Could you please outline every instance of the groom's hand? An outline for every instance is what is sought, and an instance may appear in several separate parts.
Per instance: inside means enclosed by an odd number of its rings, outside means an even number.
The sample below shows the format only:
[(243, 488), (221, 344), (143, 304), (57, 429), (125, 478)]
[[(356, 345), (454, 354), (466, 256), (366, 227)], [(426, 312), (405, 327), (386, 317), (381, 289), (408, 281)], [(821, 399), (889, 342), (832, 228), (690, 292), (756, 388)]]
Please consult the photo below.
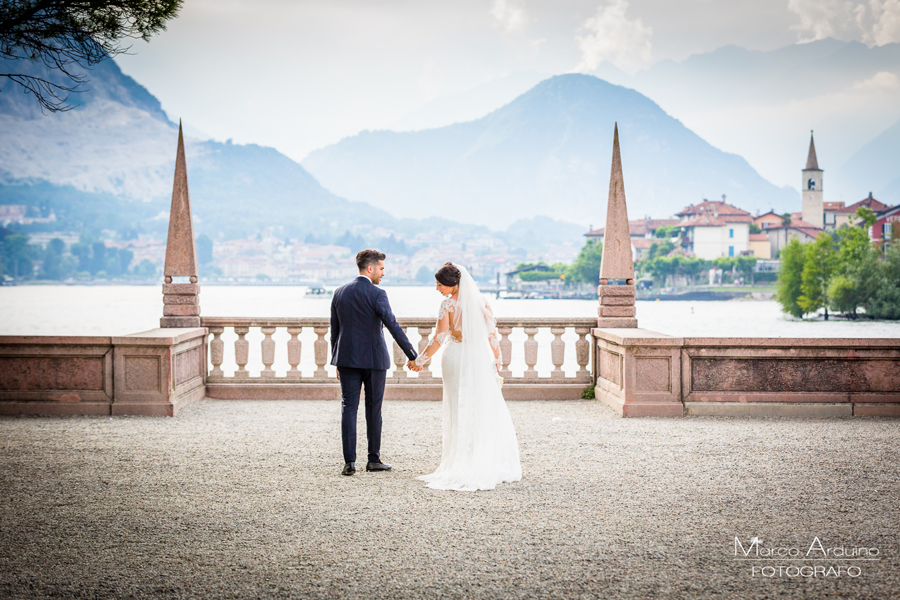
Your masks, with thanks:
[(423, 367), (417, 365), (414, 360), (410, 360), (406, 365), (408, 369), (412, 371), (417, 372), (421, 371)]

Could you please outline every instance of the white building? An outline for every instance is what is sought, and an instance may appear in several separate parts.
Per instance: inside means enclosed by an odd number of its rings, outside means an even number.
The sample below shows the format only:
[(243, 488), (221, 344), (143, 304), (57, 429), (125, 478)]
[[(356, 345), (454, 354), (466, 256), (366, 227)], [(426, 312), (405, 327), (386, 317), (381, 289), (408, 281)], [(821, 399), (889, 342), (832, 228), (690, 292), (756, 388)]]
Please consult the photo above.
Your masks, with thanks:
[(732, 257), (749, 253), (749, 226), (753, 219), (750, 213), (721, 201), (712, 201), (704, 200), (702, 203), (690, 206), (675, 215), (681, 219), (678, 225), (682, 228), (684, 249), (698, 257), (707, 260), (723, 257)]

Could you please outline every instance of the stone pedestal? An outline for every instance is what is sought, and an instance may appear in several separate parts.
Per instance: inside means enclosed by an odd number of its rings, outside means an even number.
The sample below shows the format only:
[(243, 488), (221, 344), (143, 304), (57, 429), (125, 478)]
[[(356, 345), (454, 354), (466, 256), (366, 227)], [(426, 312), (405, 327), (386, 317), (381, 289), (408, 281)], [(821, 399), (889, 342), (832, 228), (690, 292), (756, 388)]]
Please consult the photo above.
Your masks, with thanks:
[(160, 328), (173, 328), (200, 327), (200, 308), (199, 301), (200, 285), (196, 283), (181, 284), (165, 283), (163, 287), (164, 316), (160, 320)]
[(659, 333), (637, 328), (597, 328), (592, 331), (595, 342), (595, 355), (596, 397), (624, 417), (681, 417), (684, 413), (684, 406), (681, 400), (681, 369), (680, 356), (683, 340)]
[(597, 326), (603, 328), (637, 328), (637, 322), (635, 308), (635, 301), (636, 289), (634, 284), (614, 285), (602, 283), (607, 280), (601, 280), (601, 285), (597, 287), (600, 304), (598, 311)]

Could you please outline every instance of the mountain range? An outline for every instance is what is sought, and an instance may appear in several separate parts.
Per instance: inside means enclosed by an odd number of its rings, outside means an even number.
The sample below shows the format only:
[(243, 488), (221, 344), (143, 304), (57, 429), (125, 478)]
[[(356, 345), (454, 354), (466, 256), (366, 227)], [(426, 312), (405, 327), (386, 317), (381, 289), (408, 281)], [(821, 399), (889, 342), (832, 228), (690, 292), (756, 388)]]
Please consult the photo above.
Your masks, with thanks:
[[(646, 95), (712, 145), (743, 157), (764, 177), (778, 185), (799, 186), (811, 129), (815, 129), (820, 162), (827, 172), (828, 200), (852, 200), (883, 189), (859, 171), (841, 167), (859, 150), (900, 118), (900, 43), (872, 46), (828, 38), (762, 52), (730, 45), (680, 61), (664, 60), (631, 75), (606, 62), (588, 74)], [(552, 74), (524, 70), (460, 93), (434, 99), (389, 127), (395, 131), (432, 129), (480, 118), (507, 104)], [(893, 155), (882, 155), (880, 165), (892, 157), (875, 179), (900, 177), (900, 146), (895, 145)], [(900, 197), (895, 191), (890, 203), (900, 203)]]
[[(848, 204), (864, 198), (867, 191), (873, 193), (875, 198), (890, 205), (900, 204), (900, 142), (900, 119), (880, 135), (864, 146), (836, 171), (835, 177), (839, 181), (851, 181), (855, 183), (853, 189), (859, 192), (854, 196), (847, 195)], [(827, 179), (823, 187), (827, 191), (829, 184)]]
[[(438, 100), (396, 125), (415, 130), (442, 119), (460, 123), (416, 131), (367, 131), (315, 152), (299, 164), (272, 148), (196, 139), (187, 139), (188, 167), (197, 232), (220, 237), (244, 237), (271, 228), (280, 236), (330, 241), (350, 231), (390, 230), (403, 237), (457, 227), (471, 232), (488, 232), (488, 227), (515, 246), (533, 249), (565, 238), (578, 239), (587, 226), (603, 224), (613, 124), (618, 121), (631, 217), (666, 216), (691, 203), (725, 194), (728, 201), (749, 210), (797, 210), (797, 192), (770, 184), (740, 156), (720, 151), (639, 91), (586, 75), (564, 75), (546, 79), (538, 72), (513, 74), (471, 93)], [(67, 226), (165, 232), (177, 129), (152, 93), (107, 60), (88, 73), (90, 90), (73, 97), (78, 108), (63, 114), (42, 114), (36, 102), (5, 78), (0, 78), (0, 203), (52, 207)], [(667, 77), (704, 89), (695, 104), (739, 102), (739, 96), (763, 101), (767, 94), (740, 80), (742, 70), (772, 79), (771, 94), (784, 100), (826, 88), (785, 92), (794, 73), (829, 58), (839, 66), (841, 85), (872, 74), (900, 72), (896, 43), (874, 53), (863, 46), (825, 40), (774, 56), (729, 47), (679, 63), (662, 63), (633, 77), (605, 64), (596, 73), (646, 91)], [(826, 156), (817, 130), (820, 163), (827, 170), (826, 189), (835, 189), (851, 179), (856, 201), (870, 191), (885, 202), (896, 203), (900, 194), (900, 125), (895, 125), (859, 150), (840, 169)], [(668, 107), (679, 94), (664, 86), (656, 88)], [(715, 79), (729, 90), (707, 94)], [(18, 61), (14, 70), (35, 68)]]
[[(177, 129), (148, 90), (123, 73), (113, 60), (104, 61), (88, 73), (90, 90), (71, 96), (76, 109), (63, 113), (43, 114), (35, 101), (7, 79), (0, 77), (0, 204), (24, 204), (38, 208), (45, 215), (52, 209), (60, 221), (44, 226), (61, 230), (104, 229), (165, 235), (173, 175)], [(349, 231), (373, 243), (393, 232), (402, 238), (457, 227), (471, 233), (489, 233), (488, 227), (459, 223), (447, 218), (402, 218), (369, 204), (347, 200), (326, 189), (300, 165), (272, 148), (206, 140), (186, 139), (186, 150), (191, 200), (197, 234), (206, 233), (214, 238), (241, 239), (268, 229), (280, 236), (331, 243)], [(544, 220), (539, 222), (545, 236), (525, 235), (538, 227), (533, 221), (525, 220), (495, 235), (524, 250), (540, 252), (549, 244), (579, 239), (585, 226)], [(37, 73), (37, 67), (26, 63), (7, 65), (0, 61), (1, 68)]]
[(772, 185), (753, 170), (743, 158), (714, 148), (642, 94), (588, 75), (570, 74), (547, 79), (510, 103), (477, 120), (419, 132), (366, 131), (308, 155), (301, 163), (326, 187), (343, 196), (383, 207), (394, 214), (417, 213), (446, 216), (472, 223), (491, 223), (502, 226), (517, 219), (543, 215), (586, 224), (600, 222), (604, 219), (614, 123), (619, 126), (626, 191), (632, 216), (669, 215), (692, 203), (726, 194), (730, 202), (749, 210), (790, 210), (798, 203), (796, 192)]

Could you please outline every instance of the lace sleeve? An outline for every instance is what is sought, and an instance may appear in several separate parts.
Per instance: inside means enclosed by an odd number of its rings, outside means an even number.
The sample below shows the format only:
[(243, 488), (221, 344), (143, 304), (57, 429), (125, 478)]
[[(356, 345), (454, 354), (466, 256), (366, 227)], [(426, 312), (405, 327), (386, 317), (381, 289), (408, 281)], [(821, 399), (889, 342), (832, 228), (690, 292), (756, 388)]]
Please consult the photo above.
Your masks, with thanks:
[(415, 361), (415, 365), (422, 366), (429, 363), (432, 357), (437, 351), (442, 346), (446, 343), (451, 334), (449, 327), (450, 314), (448, 309), (449, 305), (448, 300), (442, 302), (434, 333), (424, 351), (419, 354)]
[(495, 363), (498, 368), (502, 368), (502, 354), (500, 346), (500, 337), (498, 332), (495, 329), (493, 332), (489, 333), (488, 338), (495, 357)]

